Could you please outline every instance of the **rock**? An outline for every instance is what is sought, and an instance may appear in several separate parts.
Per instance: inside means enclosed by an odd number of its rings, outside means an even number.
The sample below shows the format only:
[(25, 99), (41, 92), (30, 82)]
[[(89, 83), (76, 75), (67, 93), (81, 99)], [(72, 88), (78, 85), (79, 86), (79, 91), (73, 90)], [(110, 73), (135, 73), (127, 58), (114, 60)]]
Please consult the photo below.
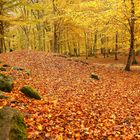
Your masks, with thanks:
[(31, 70), (26, 70), (25, 72), (27, 75), (31, 75)]
[(4, 67), (10, 67), (10, 65), (6, 64), (1, 65)]
[(26, 124), (24, 122), (22, 115), (16, 110), (9, 107), (3, 107), (0, 111), (0, 140), (27, 140), (27, 135)]
[(2, 67), (0, 67), (0, 71), (6, 71), (6, 68)]
[(20, 102), (16, 100), (12, 100), (10, 103), (16, 104), (20, 103)]
[(99, 80), (99, 79), (98, 75), (92, 73), (91, 76), (92, 79)]
[(27, 85), (23, 87), (19, 90), (27, 96), (27, 97), (32, 98), (39, 100), (41, 99), (41, 95), (40, 97), (39, 92), (30, 86), (28, 85)]
[(2, 74), (0, 74), (0, 90), (6, 92), (11, 92), (13, 88), (13, 78), (9, 76), (6, 76)]
[(6, 96), (2, 93), (0, 93), (0, 99), (6, 99), (10, 97)]
[(17, 66), (13, 66), (12, 69), (14, 70), (21, 71), (25, 70), (22, 68)]

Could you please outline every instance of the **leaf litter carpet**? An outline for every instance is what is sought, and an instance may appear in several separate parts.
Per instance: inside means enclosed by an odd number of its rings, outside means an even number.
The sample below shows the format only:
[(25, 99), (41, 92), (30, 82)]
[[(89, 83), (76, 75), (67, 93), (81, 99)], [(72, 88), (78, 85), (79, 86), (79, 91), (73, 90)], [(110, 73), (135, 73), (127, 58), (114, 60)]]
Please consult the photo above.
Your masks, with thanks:
[[(25, 71), (17, 71), (10, 68), (5, 72), (0, 72), (14, 77), (14, 90), (10, 93), (5, 93), (12, 98), (6, 99), (0, 99), (0, 107), (5, 106), (9, 106), (18, 109), (24, 116), (27, 127), (29, 140), (118, 140), (122, 139), (127, 140), (135, 140), (140, 139), (140, 71), (125, 72), (117, 68), (111, 68), (95, 64), (89, 64), (82, 61), (77, 61), (70, 58), (43, 52), (29, 51), (17, 51), (3, 54), (0, 55), (1, 65), (5, 63), (11, 66), (20, 66), (26, 70), (30, 70), (32, 74), (28, 75)], [(36, 100), (25, 97), (19, 90), (23, 85), (31, 85), (39, 91), (42, 97), (42, 100)], [(91, 73), (97, 73), (101, 80), (95, 80), (90, 78)]]

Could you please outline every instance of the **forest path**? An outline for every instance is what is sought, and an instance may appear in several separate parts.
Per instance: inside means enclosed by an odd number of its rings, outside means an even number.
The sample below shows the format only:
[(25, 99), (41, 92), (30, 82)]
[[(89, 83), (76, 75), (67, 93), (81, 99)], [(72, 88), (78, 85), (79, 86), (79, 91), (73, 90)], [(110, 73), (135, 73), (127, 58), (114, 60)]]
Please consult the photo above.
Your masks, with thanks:
[[(103, 56), (99, 55), (101, 56), (96, 57), (98, 58), (92, 57), (87, 58), (89, 59), (85, 59), (85, 57), (76, 57), (72, 58), (75, 60), (84, 61), (86, 63), (98, 65), (111, 68), (118, 68), (123, 70), (125, 68), (127, 61), (127, 56), (118, 56), (118, 60), (115, 60), (113, 56), (108, 56), (110, 57), (103, 58)], [(140, 56), (136, 56), (136, 61), (137, 59), (138, 64), (134, 65), (131, 65), (131, 70), (140, 70)]]

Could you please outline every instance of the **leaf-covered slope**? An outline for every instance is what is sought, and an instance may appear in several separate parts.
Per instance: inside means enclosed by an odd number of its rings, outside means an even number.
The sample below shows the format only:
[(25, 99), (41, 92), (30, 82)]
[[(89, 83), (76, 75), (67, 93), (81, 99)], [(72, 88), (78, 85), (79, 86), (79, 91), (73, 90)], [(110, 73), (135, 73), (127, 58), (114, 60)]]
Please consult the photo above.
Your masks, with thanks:
[[(100, 65), (83, 63), (85, 61), (76, 61), (72, 59), (42, 52), (24, 51), (20, 52), (7, 53), (0, 55), (0, 60), (5, 63), (9, 64), (11, 66), (19, 66), (27, 70), (31, 70), (31, 75), (27, 75), (26, 72), (9, 69), (10, 70), (3, 73), (13, 76), (15, 83), (14, 90), (10, 93), (5, 94), (13, 97), (5, 100), (1, 99), (0, 106), (7, 105), (19, 109), (25, 115), (25, 119), (28, 126), (28, 135), (29, 139), (42, 139), (49, 137), (53, 139), (55, 138), (60, 139), (84, 139), (82, 140), (91, 139), (120, 138), (132, 139), (140, 137), (139, 133), (140, 111), (140, 72), (135, 71), (128, 73), (115, 68), (106, 68)], [(29, 84), (39, 90), (43, 99), (39, 101), (29, 99), (19, 92), (20, 88), (24, 85), (29, 85)], [(91, 73), (95, 73), (99, 76), (100, 80), (97, 81), (90, 78)]]

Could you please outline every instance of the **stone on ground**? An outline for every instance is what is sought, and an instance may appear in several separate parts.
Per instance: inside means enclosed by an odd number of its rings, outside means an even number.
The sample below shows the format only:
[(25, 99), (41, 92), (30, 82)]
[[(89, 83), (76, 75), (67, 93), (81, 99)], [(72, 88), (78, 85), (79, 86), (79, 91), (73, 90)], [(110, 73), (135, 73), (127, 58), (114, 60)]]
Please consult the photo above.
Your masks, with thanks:
[(99, 80), (99, 79), (98, 75), (97, 75), (93, 73), (92, 72), (91, 77), (92, 79)]
[(31, 75), (31, 70), (26, 70), (25, 72), (27, 75)]
[(18, 66), (13, 66), (12, 69), (15, 70), (19, 71), (23, 71), (24, 69)]
[(0, 111), (0, 140), (27, 140), (27, 134), (26, 125), (21, 114), (16, 110), (9, 107), (3, 107)]
[(3, 92), (0, 92), (0, 99), (6, 99), (10, 97), (6, 96)]
[(32, 87), (28, 85), (27, 85), (23, 87), (19, 90), (23, 93), (24, 93), (24, 95), (30, 98), (33, 98), (39, 100), (41, 99), (41, 96), (40, 96), (38, 91)]
[(0, 74), (0, 90), (6, 92), (11, 92), (13, 88), (13, 78), (9, 76), (5, 76), (4, 74)]
[(0, 67), (0, 71), (6, 71), (6, 68), (2, 67)]
[(10, 65), (6, 64), (1, 65), (4, 67), (10, 67)]

